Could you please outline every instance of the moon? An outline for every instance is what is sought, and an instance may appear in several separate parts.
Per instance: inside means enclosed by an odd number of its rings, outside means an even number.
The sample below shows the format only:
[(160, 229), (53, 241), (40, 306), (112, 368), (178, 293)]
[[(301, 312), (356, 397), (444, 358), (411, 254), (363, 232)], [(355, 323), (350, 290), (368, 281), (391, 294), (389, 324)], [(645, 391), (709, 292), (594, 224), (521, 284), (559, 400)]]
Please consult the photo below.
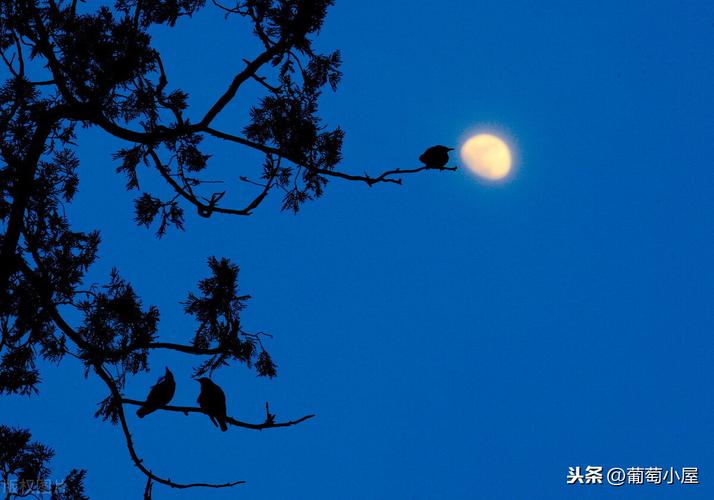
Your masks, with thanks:
[(487, 134), (479, 134), (470, 138), (462, 145), (460, 154), (463, 161), (477, 176), (490, 180), (499, 180), (505, 178), (511, 170), (512, 162), (512, 156), (508, 146), (504, 141), (495, 135)]

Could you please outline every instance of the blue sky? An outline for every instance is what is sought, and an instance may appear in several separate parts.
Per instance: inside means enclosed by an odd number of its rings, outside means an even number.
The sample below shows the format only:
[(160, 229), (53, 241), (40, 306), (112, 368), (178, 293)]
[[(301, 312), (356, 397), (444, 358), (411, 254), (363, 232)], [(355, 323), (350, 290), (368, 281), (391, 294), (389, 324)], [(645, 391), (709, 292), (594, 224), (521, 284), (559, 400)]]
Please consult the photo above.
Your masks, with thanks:
[[(490, 130), (509, 140), (517, 160), (517, 173), (508, 183), (487, 185), (466, 171), (410, 177), (403, 186), (363, 186), (334, 180), (323, 198), (306, 206), (298, 216), (279, 212), (279, 199), (270, 200), (251, 218), (188, 216), (186, 232), (174, 231), (161, 240), (133, 224), (132, 195), (125, 192), (110, 155), (120, 144), (95, 130), (83, 131), (81, 187), (70, 213), (78, 229), (102, 229), (101, 258), (91, 276), (99, 282), (116, 266), (148, 303), (161, 307), (161, 337), (175, 341), (189, 340), (194, 326), (178, 304), (206, 273), (208, 255), (228, 256), (241, 266), (241, 289), (254, 296), (244, 316), (245, 328), (273, 332), (270, 349), (279, 366), (279, 378), (264, 381), (240, 365), (221, 370), (214, 378), (227, 393), (229, 413), (243, 420), (261, 420), (266, 399), (282, 419), (315, 412), (318, 417), (297, 427), (253, 432), (235, 428), (222, 435), (201, 415), (160, 414), (130, 421), (140, 455), (155, 472), (182, 481), (249, 481), (235, 490), (174, 492), (155, 486), (155, 498), (346, 499), (421, 499), (712, 498), (713, 383), (714, 265), (710, 254), (714, 238), (714, 97), (714, 7), (708, 2), (571, 2), (386, 0), (379, 2), (340, 1), (330, 12), (318, 46), (343, 50), (345, 78), (337, 93), (323, 98), (323, 118), (347, 131), (343, 169), (358, 172), (416, 166), (419, 153), (432, 144), (458, 145), (473, 130)], [(3, 422), (31, 428), (35, 437), (58, 450), (53, 466), (59, 477), (72, 467), (89, 468), (88, 485), (92, 498), (139, 498), (145, 481), (131, 464), (119, 430), (92, 418), (106, 390), (94, 377), (84, 380), (80, 366), (68, 360), (45, 371), (41, 398), (0, 398)], [(198, 117), (258, 46), (243, 35), (246, 26), (225, 21), (211, 8), (174, 29), (154, 33), (173, 84), (186, 89)], [(701, 486), (565, 486), (567, 467), (699, 466)], [(129, 381), (126, 394), (140, 399), (168, 364), (177, 376), (176, 404), (193, 404), (199, 389), (186, 356), (159, 353), (152, 360), (152, 371)], [(255, 155), (213, 142), (213, 171), (244, 191), (236, 177), (256, 171)], [(238, 132), (256, 87), (221, 116), (215, 126)], [(145, 186), (161, 185), (146, 172)]]

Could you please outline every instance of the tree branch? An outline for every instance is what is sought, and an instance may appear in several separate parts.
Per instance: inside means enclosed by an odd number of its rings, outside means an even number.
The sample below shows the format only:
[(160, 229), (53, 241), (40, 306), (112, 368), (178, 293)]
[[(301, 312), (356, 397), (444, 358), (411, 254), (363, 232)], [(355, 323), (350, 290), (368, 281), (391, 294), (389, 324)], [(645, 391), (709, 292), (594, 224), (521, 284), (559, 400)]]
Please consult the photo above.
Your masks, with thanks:
[(24, 222), (26, 207), (30, 200), (34, 178), (41, 157), (45, 150), (45, 143), (55, 124), (54, 120), (49, 114), (40, 119), (24, 158), (17, 159), (18, 177), (17, 181), (13, 187), (13, 200), (8, 219), (7, 226), (0, 249), (0, 291), (4, 292), (8, 287), (9, 279), (16, 268), (17, 247), (20, 236), (24, 228)]
[(144, 500), (151, 500), (152, 498), (152, 490), (153, 482), (151, 478), (147, 478), (147, 481), (144, 492)]
[[(194, 355), (213, 355), (225, 353), (225, 349), (221, 347), (207, 348), (201, 348), (190, 345), (166, 342), (152, 342), (143, 346), (129, 346), (123, 349), (103, 349), (88, 342), (66, 322), (59, 312), (52, 299), (50, 285), (42, 272), (36, 272), (21, 258), (19, 268), (32, 285), (57, 327), (81, 349), (91, 356), (108, 357), (112, 358), (125, 355), (137, 349), (143, 348), (150, 349), (166, 349)], [(41, 262), (36, 262), (41, 271)], [(250, 296), (243, 296), (242, 300)]]
[(456, 171), (459, 167), (433, 167), (425, 166), (409, 169), (404, 169), (398, 168), (386, 171), (376, 177), (372, 177), (368, 175), (354, 175), (339, 171), (322, 169), (304, 163), (292, 158), (279, 149), (269, 146), (251, 141), (242, 137), (220, 131), (210, 127), (206, 127), (201, 131), (218, 138), (243, 145), (257, 150), (267, 154), (273, 154), (321, 175), (330, 176), (352, 181), (359, 181), (364, 182), (370, 186), (380, 182), (389, 183), (402, 184), (402, 178), (393, 176), (416, 173), (428, 170), (449, 171)]
[[(144, 466), (143, 461), (138, 455), (135, 450), (132, 437), (130, 433), (122, 405), (117, 403), (115, 407), (131, 458), (137, 468), (149, 479), (155, 482), (177, 489), (184, 489), (197, 487), (212, 488), (226, 488), (245, 483), (245, 481), (236, 481), (219, 484), (209, 483), (177, 483), (165, 478), (158, 476)], [(101, 363), (94, 363), (94, 369), (97, 374), (105, 383), (110, 390), (114, 401), (121, 401), (121, 395), (115, 382), (107, 372)]]
[[(306, 415), (298, 419), (285, 422), (274, 422), (275, 415), (269, 413), (269, 408), (266, 402), (266, 419), (263, 423), (257, 424), (245, 422), (227, 416), (226, 421), (232, 425), (239, 427), (255, 430), (293, 426), (315, 417), (315, 414)], [(204, 410), (198, 407), (176, 406), (167, 405), (155, 407), (159, 410), (184, 413), (186, 416), (190, 413), (199, 413), (206, 414)], [(122, 404), (127, 404), (141, 406), (145, 403), (138, 400), (123, 398), (121, 400)]]
[(200, 348), (190, 345), (162, 342), (153, 342), (147, 345), (147, 349), (164, 349), (178, 351), (186, 354), (203, 355), (213, 355), (222, 353), (225, 351), (221, 347), (209, 348)]
[(110, 357), (123, 356), (139, 348), (172, 350), (193, 355), (215, 355), (224, 353), (225, 349), (221, 347), (207, 348), (201, 348), (190, 345), (166, 342), (153, 342), (143, 346), (130, 346), (124, 349), (113, 350), (100, 348), (88, 342), (75, 330), (67, 323), (59, 312), (52, 299), (49, 284), (44, 276), (40, 273), (33, 271), (25, 261), (20, 259), (19, 268), (32, 285), (52, 319), (60, 330), (81, 349), (91, 356)]
[(232, 215), (246, 216), (251, 215), (253, 210), (260, 204), (267, 195), (273, 184), (273, 177), (271, 177), (265, 185), (262, 191), (243, 209), (233, 209), (216, 206), (223, 194), (215, 194), (208, 203), (201, 202), (193, 193), (182, 187), (172, 178), (167, 168), (162, 162), (154, 150), (150, 150), (149, 153), (157, 169), (161, 175), (166, 181), (175, 191), (179, 195), (197, 207), (199, 215), (203, 217), (210, 217), (213, 212)]
[(284, 40), (280, 40), (274, 45), (267, 49), (257, 57), (248, 63), (245, 69), (236, 75), (226, 91), (208, 111), (199, 124), (203, 127), (208, 127), (215, 118), (235, 96), (240, 86), (246, 81), (254, 76), (260, 67), (261, 67), (283, 51), (289, 48), (289, 44)]

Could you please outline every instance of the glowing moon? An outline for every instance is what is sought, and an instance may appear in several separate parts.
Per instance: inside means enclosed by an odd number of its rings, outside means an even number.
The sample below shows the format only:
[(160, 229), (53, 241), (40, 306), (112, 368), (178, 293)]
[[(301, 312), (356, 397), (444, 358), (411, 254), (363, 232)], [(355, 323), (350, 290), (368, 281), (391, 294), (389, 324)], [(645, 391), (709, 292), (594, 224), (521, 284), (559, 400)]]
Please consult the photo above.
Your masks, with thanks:
[(479, 134), (472, 137), (465, 142), (461, 148), (460, 154), (463, 161), (473, 172), (479, 176), (489, 180), (497, 180), (502, 179), (507, 176), (511, 169), (512, 161), (511, 153), (506, 143), (498, 137), (488, 134)]

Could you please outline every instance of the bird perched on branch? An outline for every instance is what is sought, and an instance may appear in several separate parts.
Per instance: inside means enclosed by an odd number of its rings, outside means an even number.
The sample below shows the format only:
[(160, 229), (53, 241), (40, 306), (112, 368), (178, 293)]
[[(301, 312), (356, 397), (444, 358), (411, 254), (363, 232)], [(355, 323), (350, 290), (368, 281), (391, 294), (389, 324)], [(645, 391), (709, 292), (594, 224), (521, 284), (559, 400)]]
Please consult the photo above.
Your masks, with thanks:
[(176, 385), (172, 372), (166, 367), (165, 373), (151, 389), (143, 405), (135, 412), (140, 419), (158, 409), (159, 407), (167, 405), (174, 396)]
[(420, 161), (430, 168), (444, 168), (447, 164), (449, 160), (449, 151), (451, 151), (455, 148), (451, 148), (441, 145), (437, 145), (427, 149), (419, 158)]
[(199, 406), (210, 418), (214, 425), (219, 426), (222, 431), (226, 431), (227, 427), (226, 418), (227, 418), (226, 401), (225, 395), (222, 389), (210, 379), (205, 377), (197, 380), (201, 385), (201, 391), (197, 399)]

